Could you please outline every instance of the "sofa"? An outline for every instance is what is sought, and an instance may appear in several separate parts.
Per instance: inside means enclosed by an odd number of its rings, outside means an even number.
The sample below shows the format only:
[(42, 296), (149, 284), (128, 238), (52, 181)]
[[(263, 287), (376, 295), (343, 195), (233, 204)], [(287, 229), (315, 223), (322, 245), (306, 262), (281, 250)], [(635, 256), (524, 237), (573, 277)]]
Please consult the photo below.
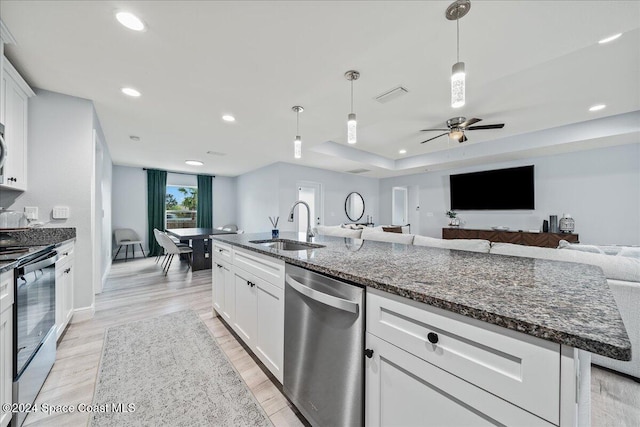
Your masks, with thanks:
[(500, 255), (516, 256), (588, 264), (597, 266), (601, 268), (616, 301), (622, 319), (624, 323), (632, 345), (632, 360), (627, 362), (612, 359), (597, 355), (592, 355), (592, 363), (640, 379), (640, 247), (618, 246), (603, 246), (572, 244), (562, 240), (558, 248), (545, 248), (507, 243), (493, 243), (480, 239), (455, 239), (449, 240), (405, 233), (385, 232), (382, 227), (366, 227), (359, 230), (344, 226), (317, 226), (317, 234), (387, 242), (409, 244), (448, 249), (461, 250)]

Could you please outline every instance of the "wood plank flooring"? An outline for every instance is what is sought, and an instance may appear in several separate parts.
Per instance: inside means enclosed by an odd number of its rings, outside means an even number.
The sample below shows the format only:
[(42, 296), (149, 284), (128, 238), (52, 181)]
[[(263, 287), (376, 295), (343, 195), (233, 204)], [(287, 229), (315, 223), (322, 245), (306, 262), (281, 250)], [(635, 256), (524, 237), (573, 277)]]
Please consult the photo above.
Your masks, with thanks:
[[(103, 293), (96, 296), (96, 311), (93, 319), (70, 325), (58, 348), (57, 360), (36, 401), (38, 404), (73, 405), (92, 402), (105, 331), (109, 327), (190, 308), (199, 314), (223, 350), (240, 374), (275, 426), (299, 426), (304, 425), (288, 401), (255, 359), (248, 353), (223, 322), (213, 317), (211, 302), (211, 270), (187, 272), (185, 263), (174, 263), (167, 277), (163, 276), (159, 265), (151, 258), (114, 263)], [(640, 383), (593, 366), (591, 383), (592, 397), (592, 425), (596, 427), (605, 426), (640, 426)], [(89, 413), (75, 413), (69, 414), (53, 414), (33, 413), (27, 417), (24, 426), (86, 426), (89, 420)]]
[[(212, 315), (211, 292), (211, 269), (194, 272), (187, 271), (185, 262), (174, 262), (167, 277), (163, 276), (160, 266), (151, 258), (114, 263), (102, 294), (96, 296), (96, 309), (94, 318), (88, 321), (71, 324), (59, 344), (56, 362), (37, 398), (36, 403), (54, 405), (74, 405), (92, 402), (105, 332), (110, 327), (191, 308), (200, 316), (212, 333), (218, 343), (244, 380), (275, 426), (301, 426), (305, 424), (298, 417), (297, 412), (252, 356), (248, 353), (224, 324)], [(49, 415), (40, 412), (28, 414), (24, 426), (87, 426), (90, 417), (89, 413), (55, 414)]]

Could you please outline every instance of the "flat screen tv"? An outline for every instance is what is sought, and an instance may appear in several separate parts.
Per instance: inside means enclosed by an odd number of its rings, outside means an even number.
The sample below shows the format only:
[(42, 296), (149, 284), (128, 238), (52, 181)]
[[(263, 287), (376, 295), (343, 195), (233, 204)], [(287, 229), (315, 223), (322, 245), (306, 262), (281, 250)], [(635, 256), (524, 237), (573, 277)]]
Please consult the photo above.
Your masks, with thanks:
[(452, 210), (534, 210), (534, 165), (513, 168), (484, 171), (464, 174), (450, 175), (450, 194)]

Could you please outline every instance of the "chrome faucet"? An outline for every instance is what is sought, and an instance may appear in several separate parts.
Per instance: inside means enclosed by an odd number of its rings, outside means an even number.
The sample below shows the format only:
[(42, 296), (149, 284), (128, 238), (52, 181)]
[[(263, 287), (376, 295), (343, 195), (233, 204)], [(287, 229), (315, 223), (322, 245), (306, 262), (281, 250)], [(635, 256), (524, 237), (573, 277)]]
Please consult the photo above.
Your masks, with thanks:
[(311, 243), (311, 239), (316, 236), (315, 235), (311, 228), (311, 223), (310, 208), (308, 204), (301, 200), (297, 200), (292, 206), (289, 215), (288, 222), (294, 222), (294, 211), (296, 206), (300, 204), (305, 206), (307, 210), (307, 241)]

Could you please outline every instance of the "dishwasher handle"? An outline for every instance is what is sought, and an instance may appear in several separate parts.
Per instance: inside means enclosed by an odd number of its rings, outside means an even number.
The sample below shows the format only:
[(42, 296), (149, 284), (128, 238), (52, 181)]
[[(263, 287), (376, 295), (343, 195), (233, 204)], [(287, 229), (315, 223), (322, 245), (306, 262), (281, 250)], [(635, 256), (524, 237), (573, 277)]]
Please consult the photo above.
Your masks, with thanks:
[(357, 314), (359, 307), (358, 303), (326, 294), (308, 287), (296, 280), (288, 274), (286, 274), (285, 282), (295, 290), (305, 296), (316, 301), (335, 308), (341, 310)]

